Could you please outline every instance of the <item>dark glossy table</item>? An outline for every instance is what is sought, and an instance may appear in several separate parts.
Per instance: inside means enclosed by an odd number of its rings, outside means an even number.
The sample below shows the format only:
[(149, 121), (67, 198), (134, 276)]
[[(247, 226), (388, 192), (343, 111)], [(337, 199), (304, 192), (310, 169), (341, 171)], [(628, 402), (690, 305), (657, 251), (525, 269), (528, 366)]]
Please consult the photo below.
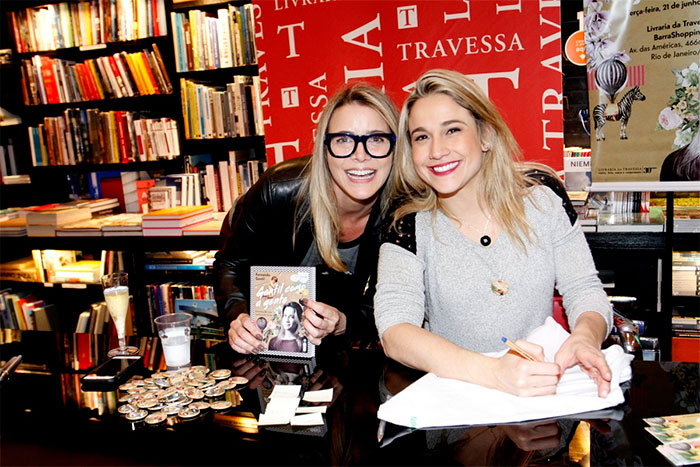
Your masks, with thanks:
[[(4, 332), (0, 345), (0, 359), (4, 361), (16, 354), (24, 355), (22, 366), (0, 386), (0, 465), (328, 465), (351, 464), (378, 465), (527, 465), (538, 464), (569, 465), (669, 465), (655, 449), (659, 443), (645, 432), (642, 418), (700, 411), (698, 364), (633, 361), (633, 379), (626, 393), (627, 402), (616, 408), (619, 420), (592, 419), (580, 424), (584, 416), (524, 424), (410, 431), (391, 425), (386, 427), (382, 446), (377, 440), (377, 408), (385, 396), (399, 391), (421, 375), (386, 359), (381, 352), (372, 350), (320, 351), (313, 365), (250, 359), (233, 353), (227, 344), (202, 341), (193, 342), (193, 364), (232, 369), (234, 374), (248, 375), (250, 382), (244, 387), (227, 393), (226, 398), (240, 404), (223, 413), (208, 411), (188, 422), (172, 417), (164, 424), (154, 426), (128, 421), (116, 412), (118, 392), (82, 392), (79, 379), (84, 371), (77, 372), (66, 366), (72, 336), (41, 332)], [(327, 409), (323, 427), (293, 429), (289, 427), (257, 428), (256, 419), (273, 384), (300, 383), (311, 389), (334, 387), (334, 399)], [(101, 336), (91, 336), (91, 340), (99, 341)], [(97, 341), (94, 348), (105, 348)]]

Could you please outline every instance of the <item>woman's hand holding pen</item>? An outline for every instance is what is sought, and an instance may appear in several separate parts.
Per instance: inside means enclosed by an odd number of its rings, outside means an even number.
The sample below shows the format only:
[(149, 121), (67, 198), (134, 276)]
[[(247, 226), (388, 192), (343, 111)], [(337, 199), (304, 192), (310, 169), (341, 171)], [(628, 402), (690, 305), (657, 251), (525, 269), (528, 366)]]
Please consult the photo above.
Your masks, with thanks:
[(304, 311), (302, 323), (306, 332), (309, 341), (315, 345), (319, 345), (324, 337), (331, 334), (335, 335), (344, 334), (346, 327), (346, 318), (344, 314), (334, 307), (309, 299), (302, 299), (302, 304), (304, 307)]
[(554, 394), (559, 380), (559, 364), (544, 362), (544, 353), (542, 348), (538, 345), (519, 339), (515, 344), (534, 357), (536, 361), (530, 361), (513, 352), (508, 352), (502, 357), (496, 360), (496, 370), (493, 375), (495, 388), (518, 396), (527, 397)]

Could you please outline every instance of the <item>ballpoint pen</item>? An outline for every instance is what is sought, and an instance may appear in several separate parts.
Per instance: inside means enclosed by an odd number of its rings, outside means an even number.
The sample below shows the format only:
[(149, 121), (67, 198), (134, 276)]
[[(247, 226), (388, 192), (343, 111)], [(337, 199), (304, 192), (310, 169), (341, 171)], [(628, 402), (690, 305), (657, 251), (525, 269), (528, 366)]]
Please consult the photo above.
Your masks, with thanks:
[(509, 348), (522, 357), (528, 360), (533, 361), (538, 361), (538, 359), (533, 356), (525, 350), (505, 337), (500, 338), (504, 344), (505, 343)]
[(379, 422), (377, 433), (377, 438), (378, 442), (381, 442), (383, 438), (386, 424), (385, 420), (380, 419)]
[(0, 370), (0, 382), (4, 381), (8, 377), (14, 372), (16, 368), (22, 360), (22, 355), (17, 355), (8, 360), (3, 366)]

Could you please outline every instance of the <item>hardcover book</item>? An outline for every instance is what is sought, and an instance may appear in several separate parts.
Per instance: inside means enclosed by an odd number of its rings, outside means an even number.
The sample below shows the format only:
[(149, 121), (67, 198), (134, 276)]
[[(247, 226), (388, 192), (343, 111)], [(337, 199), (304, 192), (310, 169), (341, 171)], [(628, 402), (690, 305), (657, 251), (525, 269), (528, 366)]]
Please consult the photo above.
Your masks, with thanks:
[(312, 358), (315, 354), (315, 346), (307, 340), (302, 323), (303, 306), (300, 301), (306, 298), (315, 299), (316, 293), (315, 267), (253, 266), (250, 273), (250, 315), (261, 333), (265, 349), (259, 353), (263, 354), (303, 358)]

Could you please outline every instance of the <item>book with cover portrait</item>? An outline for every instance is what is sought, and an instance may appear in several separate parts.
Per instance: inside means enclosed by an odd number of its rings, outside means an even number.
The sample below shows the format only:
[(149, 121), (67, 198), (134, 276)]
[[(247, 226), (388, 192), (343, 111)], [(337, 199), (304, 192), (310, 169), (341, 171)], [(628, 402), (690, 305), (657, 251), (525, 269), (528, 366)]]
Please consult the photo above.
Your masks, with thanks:
[(262, 335), (265, 348), (261, 354), (303, 358), (312, 358), (315, 354), (315, 347), (307, 338), (302, 324), (303, 306), (300, 301), (305, 298), (315, 299), (315, 267), (259, 266), (251, 266), (250, 315)]

